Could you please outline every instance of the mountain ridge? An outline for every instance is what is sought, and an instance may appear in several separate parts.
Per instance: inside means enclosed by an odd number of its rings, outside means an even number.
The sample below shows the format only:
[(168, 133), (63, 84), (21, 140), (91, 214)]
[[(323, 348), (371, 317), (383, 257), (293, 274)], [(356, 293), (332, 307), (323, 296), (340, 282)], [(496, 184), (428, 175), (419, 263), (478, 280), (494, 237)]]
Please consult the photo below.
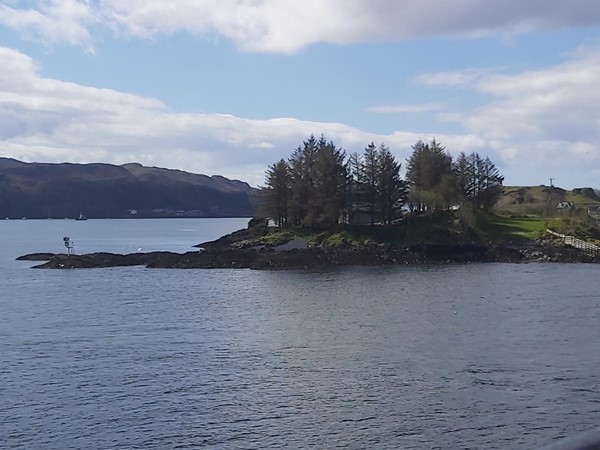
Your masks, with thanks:
[(0, 157), (0, 217), (19, 218), (55, 218), (76, 217), (81, 213), (91, 218), (164, 217), (251, 217), (256, 209), (258, 190), (243, 181), (231, 180), (219, 175), (210, 176), (171, 169), (144, 166), (138, 163), (115, 165), (103, 163), (78, 164), (74, 163), (29, 163), (10, 158)]

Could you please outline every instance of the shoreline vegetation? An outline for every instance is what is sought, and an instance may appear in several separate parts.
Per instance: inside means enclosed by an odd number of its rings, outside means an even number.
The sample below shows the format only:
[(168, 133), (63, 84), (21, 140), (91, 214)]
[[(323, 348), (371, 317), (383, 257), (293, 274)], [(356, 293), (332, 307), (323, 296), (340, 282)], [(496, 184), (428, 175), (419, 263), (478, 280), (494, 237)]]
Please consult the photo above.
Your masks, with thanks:
[(564, 244), (561, 240), (544, 231), (547, 221), (534, 218), (504, 218), (491, 214), (479, 217), (478, 226), (461, 233), (458, 213), (446, 211), (429, 217), (422, 215), (409, 216), (401, 222), (387, 226), (339, 226), (335, 230), (281, 229), (268, 227), (266, 220), (252, 219), (246, 229), (239, 230), (215, 240), (196, 245), (199, 250), (185, 253), (159, 252), (125, 254), (97, 253), (78, 255), (39, 253), (20, 256), (18, 260), (43, 262), (33, 268), (65, 269), (131, 266), (144, 266), (148, 268), (196, 269), (216, 269), (223, 268), (269, 270), (318, 270), (336, 267), (500, 262), (513, 263), (542, 262), (577, 263), (600, 263), (600, 254), (585, 252)]

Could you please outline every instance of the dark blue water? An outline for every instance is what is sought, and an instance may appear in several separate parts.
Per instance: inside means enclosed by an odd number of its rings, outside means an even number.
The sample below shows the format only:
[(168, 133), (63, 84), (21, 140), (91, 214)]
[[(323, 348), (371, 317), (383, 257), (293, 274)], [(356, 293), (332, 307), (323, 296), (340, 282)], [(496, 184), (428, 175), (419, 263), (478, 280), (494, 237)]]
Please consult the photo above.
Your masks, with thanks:
[(2, 285), (0, 295), (0, 448), (103, 448), (188, 448), (243, 449), (253, 448), (504, 449), (533, 448), (600, 424), (600, 265), (492, 264), (419, 267), (353, 268), (319, 272), (258, 272), (247, 270), (149, 270), (142, 267), (64, 271), (34, 270), (12, 258), (34, 250), (58, 250), (67, 231), (83, 251), (155, 248), (179, 250), (236, 228), (246, 221), (179, 220), (153, 221), (29, 221), (0, 223)]

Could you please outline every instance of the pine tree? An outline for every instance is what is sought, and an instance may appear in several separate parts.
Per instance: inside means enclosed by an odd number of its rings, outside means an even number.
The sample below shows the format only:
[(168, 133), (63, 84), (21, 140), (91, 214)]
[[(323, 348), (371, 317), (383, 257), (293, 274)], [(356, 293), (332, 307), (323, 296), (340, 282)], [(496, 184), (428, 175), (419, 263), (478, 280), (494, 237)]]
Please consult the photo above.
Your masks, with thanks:
[(347, 183), (347, 202), (346, 200), (347, 218), (349, 223), (357, 223), (360, 216), (362, 205), (362, 199), (364, 195), (362, 181), (362, 155), (356, 152), (350, 155), (347, 164), (346, 163), (348, 176)]
[(406, 197), (406, 191), (405, 184), (400, 176), (400, 170), (401, 166), (395, 159), (389, 149), (382, 143), (379, 148), (377, 154), (376, 196), (381, 220), (384, 224), (389, 224), (395, 219), (399, 210), (405, 201)]
[(504, 177), (500, 175), (499, 171), (487, 156), (482, 162), (480, 167), (481, 179), (481, 184), (482, 188), (479, 194), (479, 204), (484, 211), (489, 211), (500, 197), (502, 193), (502, 184), (504, 180)]
[(267, 216), (273, 219), (280, 229), (288, 225), (288, 205), (290, 200), (291, 186), (290, 168), (285, 160), (282, 159), (268, 168), (266, 175), (266, 182), (267, 186), (263, 189), (264, 203), (264, 207)]
[(459, 201), (463, 202), (471, 197), (470, 192), (470, 185), (473, 175), (472, 168), (469, 159), (464, 152), (461, 152), (453, 164), (453, 169), (456, 180), (456, 187)]
[(342, 216), (345, 208), (347, 175), (347, 169), (345, 165), (345, 152), (337, 148), (333, 142), (329, 142), (322, 136), (318, 142), (313, 176), (315, 193), (314, 197), (316, 201), (310, 206), (307, 218), (307, 225), (328, 228), (337, 224)]
[(315, 191), (313, 178), (314, 174), (313, 169), (316, 157), (317, 149), (317, 141), (312, 134), (309, 139), (303, 142), (303, 145), (295, 149), (289, 160), (291, 192), (290, 207), (291, 218), (293, 225), (297, 226), (301, 225), (306, 218), (310, 207), (314, 202), (314, 197)]
[(371, 226), (375, 223), (377, 215), (377, 175), (378, 169), (377, 152), (377, 148), (373, 142), (365, 148), (363, 156), (363, 161), (362, 178), (361, 182), (364, 190), (364, 202), (366, 211), (369, 215)]
[(358, 223), (361, 213), (368, 212), (371, 224), (376, 222), (391, 223), (397, 216), (399, 208), (403, 205), (406, 199), (406, 186), (400, 175), (400, 165), (386, 146), (382, 143), (378, 149), (373, 142), (366, 147), (363, 155), (354, 152), (346, 161), (346, 153), (322, 135), (318, 140), (313, 135), (294, 151), (288, 161), (281, 160), (268, 168), (266, 175), (267, 186), (264, 190), (265, 210), (268, 217), (273, 219), (279, 227), (292, 226), (299, 226), (330, 229), (341, 222)]
[(456, 179), (457, 190), (463, 202), (470, 202), (473, 208), (488, 211), (498, 199), (501, 194), (504, 177), (500, 175), (499, 171), (488, 157), (483, 159), (475, 152), (467, 156), (463, 153), (460, 154), (453, 166)]
[(444, 202), (446, 185), (447, 183), (442, 184), (442, 180), (447, 176), (452, 176), (452, 158), (434, 138), (430, 144), (426, 144), (419, 140), (413, 147), (413, 152), (407, 163), (407, 170), (406, 179), (409, 187), (411, 208), (418, 211), (433, 210), (441, 206)]

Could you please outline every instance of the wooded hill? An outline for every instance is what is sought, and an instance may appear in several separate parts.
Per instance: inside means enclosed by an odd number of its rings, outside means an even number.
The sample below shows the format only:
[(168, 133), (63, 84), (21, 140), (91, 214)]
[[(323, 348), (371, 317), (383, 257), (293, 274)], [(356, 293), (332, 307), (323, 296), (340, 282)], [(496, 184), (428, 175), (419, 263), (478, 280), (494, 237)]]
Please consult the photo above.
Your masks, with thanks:
[(90, 218), (159, 217), (248, 217), (254, 214), (256, 207), (256, 189), (251, 188), (247, 183), (218, 176), (209, 176), (189, 173), (183, 171), (144, 166), (134, 163), (119, 166), (107, 164), (72, 164), (28, 163), (6, 158), (0, 158), (0, 217), (19, 218), (74, 218), (82, 214)]

